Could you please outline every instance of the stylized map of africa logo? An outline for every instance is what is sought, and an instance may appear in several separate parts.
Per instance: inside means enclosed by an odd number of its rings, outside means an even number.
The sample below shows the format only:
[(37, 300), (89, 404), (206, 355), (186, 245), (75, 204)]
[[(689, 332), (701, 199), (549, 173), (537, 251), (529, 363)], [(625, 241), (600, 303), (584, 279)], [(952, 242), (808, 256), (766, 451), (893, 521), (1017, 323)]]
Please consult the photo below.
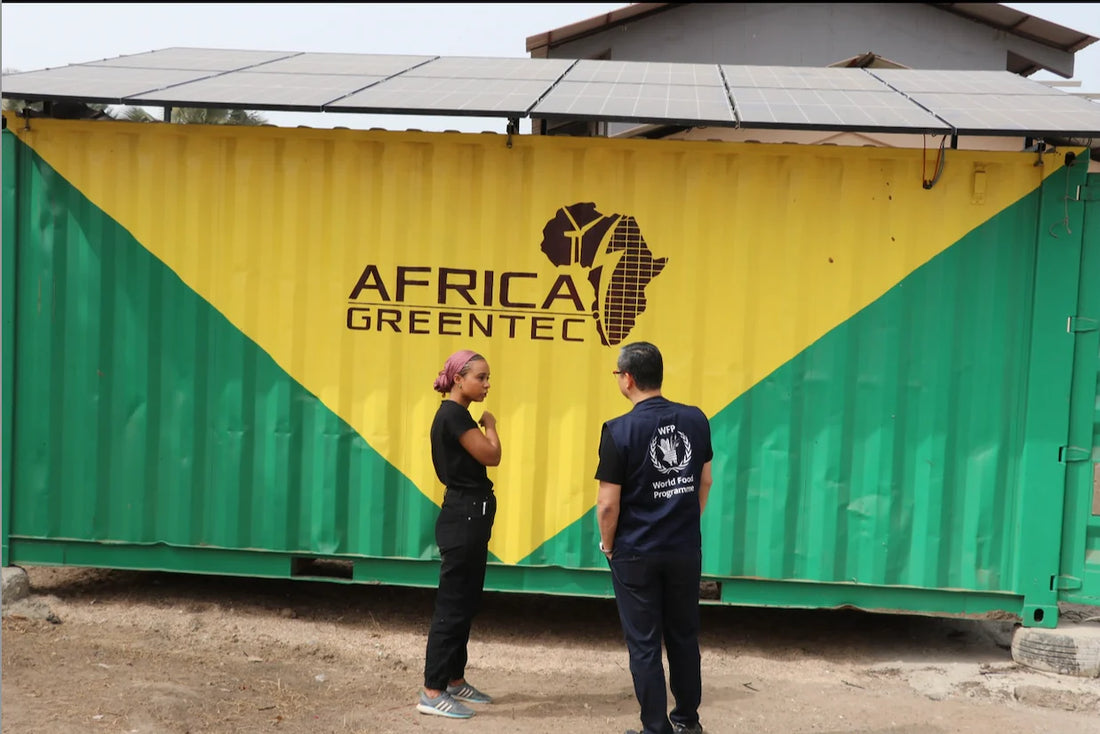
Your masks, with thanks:
[(561, 208), (544, 228), (541, 249), (555, 266), (581, 265), (588, 270), (588, 279), (594, 290), (592, 310), (602, 343), (609, 346), (617, 345), (628, 336), (638, 317), (646, 308), (645, 288), (664, 268), (668, 258), (654, 259), (633, 216), (619, 214), (601, 215), (593, 202), (575, 204)]

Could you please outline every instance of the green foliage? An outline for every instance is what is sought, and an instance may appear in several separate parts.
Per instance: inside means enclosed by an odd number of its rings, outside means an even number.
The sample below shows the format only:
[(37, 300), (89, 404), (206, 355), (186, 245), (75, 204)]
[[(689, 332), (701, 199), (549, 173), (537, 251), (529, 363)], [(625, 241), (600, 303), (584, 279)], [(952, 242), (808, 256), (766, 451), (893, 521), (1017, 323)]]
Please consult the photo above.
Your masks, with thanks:
[(171, 122), (179, 124), (210, 124), (249, 125), (253, 126), (266, 124), (267, 120), (261, 115), (256, 112), (238, 109), (200, 108), (173, 108), (171, 116)]

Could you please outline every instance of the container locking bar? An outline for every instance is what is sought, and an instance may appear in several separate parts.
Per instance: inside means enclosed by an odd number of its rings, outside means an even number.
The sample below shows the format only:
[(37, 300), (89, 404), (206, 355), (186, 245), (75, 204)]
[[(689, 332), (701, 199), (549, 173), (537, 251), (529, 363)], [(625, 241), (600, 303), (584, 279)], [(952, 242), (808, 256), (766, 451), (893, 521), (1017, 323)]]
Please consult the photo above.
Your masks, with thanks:
[(1083, 588), (1081, 579), (1072, 576), (1062, 575), (1051, 577), (1051, 590), (1075, 590)]
[(1059, 462), (1066, 463), (1084, 461), (1088, 461), (1091, 456), (1091, 452), (1088, 448), (1084, 448), (1075, 446), (1063, 446), (1059, 448)]
[(1079, 185), (1077, 188), (1076, 197), (1073, 201), (1100, 201), (1100, 186)]
[(1100, 322), (1094, 319), (1078, 316), (1071, 316), (1067, 318), (1067, 333), (1083, 333), (1097, 330), (1100, 326)]

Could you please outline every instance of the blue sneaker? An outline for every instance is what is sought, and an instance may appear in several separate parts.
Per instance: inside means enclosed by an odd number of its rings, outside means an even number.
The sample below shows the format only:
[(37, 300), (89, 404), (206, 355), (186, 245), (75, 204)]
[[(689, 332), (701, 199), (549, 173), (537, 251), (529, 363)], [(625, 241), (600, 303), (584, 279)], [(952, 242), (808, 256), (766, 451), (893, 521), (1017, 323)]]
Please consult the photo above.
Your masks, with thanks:
[(416, 708), (421, 713), (459, 719), (471, 718), (475, 713), (472, 709), (457, 701), (445, 691), (435, 698), (430, 697), (422, 690), (419, 695), (419, 700)]
[(492, 697), (478, 690), (467, 682), (461, 684), (448, 686), (446, 692), (458, 701), (481, 704), (487, 704), (492, 702)]

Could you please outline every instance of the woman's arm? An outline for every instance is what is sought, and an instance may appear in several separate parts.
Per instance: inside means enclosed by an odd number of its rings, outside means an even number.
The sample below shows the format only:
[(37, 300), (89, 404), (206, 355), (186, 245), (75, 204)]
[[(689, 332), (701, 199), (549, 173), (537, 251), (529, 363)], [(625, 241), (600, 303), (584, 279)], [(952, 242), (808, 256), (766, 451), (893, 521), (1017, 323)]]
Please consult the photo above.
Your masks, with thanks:
[(484, 433), (475, 429), (468, 430), (459, 437), (459, 442), (467, 452), (483, 465), (496, 467), (500, 464), (502, 452), (500, 441), (496, 429), (496, 421), (494, 416), (486, 410), (479, 421), (484, 428)]

